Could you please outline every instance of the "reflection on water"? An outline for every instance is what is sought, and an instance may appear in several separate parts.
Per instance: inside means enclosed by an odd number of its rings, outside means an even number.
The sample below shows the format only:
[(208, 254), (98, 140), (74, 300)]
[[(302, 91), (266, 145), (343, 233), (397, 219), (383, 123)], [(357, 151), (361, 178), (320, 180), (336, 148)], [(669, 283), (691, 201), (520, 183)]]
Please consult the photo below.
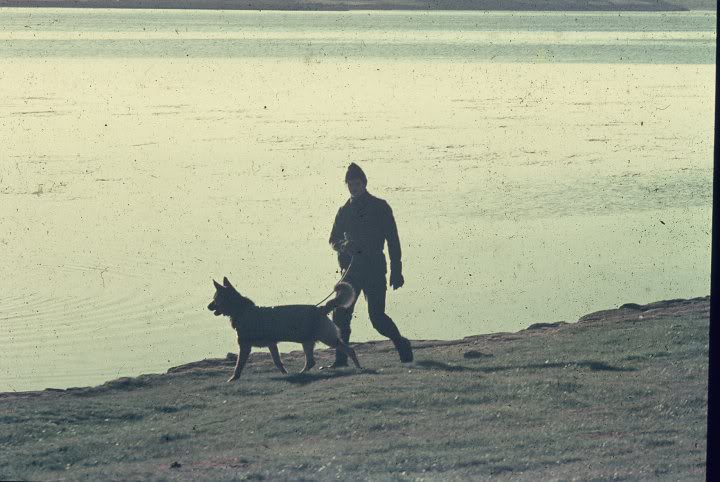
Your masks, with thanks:
[[(392, 13), (379, 23), (354, 14), (282, 14), (283, 29), (258, 13), (95, 11), (91, 17), (35, 9), (38, 44), (19, 26), (29, 15), (3, 16), (0, 43), (0, 198), (0, 258), (6, 271), (0, 297), (0, 391), (91, 384), (110, 378), (152, 371), (235, 349), (229, 325), (204, 309), (213, 291), (211, 279), (227, 275), (242, 292), (260, 304), (319, 302), (337, 279), (335, 259), (326, 242), (335, 212), (347, 195), (341, 180), (349, 160), (360, 162), (370, 178), (370, 190), (393, 205), (403, 245), (406, 287), (389, 295), (389, 312), (411, 338), (455, 338), (484, 332), (517, 330), (533, 322), (572, 320), (585, 313), (624, 303), (706, 295), (709, 282), (713, 57), (658, 63), (652, 47), (643, 62), (605, 64), (614, 50), (592, 64), (580, 62), (590, 51), (581, 38), (600, 39), (619, 24), (589, 14), (574, 34), (560, 15), (452, 15), (466, 23), (454, 31), (431, 15)], [(503, 43), (516, 38), (552, 40), (552, 25), (568, 32), (554, 43), (572, 49), (573, 62), (542, 62), (522, 58), (506, 63), (441, 53), (438, 58), (405, 55), (386, 46), (373, 55), (324, 58), (299, 54), (203, 57), (176, 55), (182, 40), (169, 41), (174, 53), (160, 58), (98, 54), (98, 41), (128, 41), (151, 23), (162, 32), (189, 24), (209, 38), (222, 36), (221, 19), (236, 36), (248, 30), (266, 43), (268, 31), (297, 43), (315, 30), (344, 32), (353, 43), (367, 31), (382, 39), (406, 38), (416, 53), (430, 30), (441, 42), (490, 42), (494, 30)], [(679, 22), (678, 16), (642, 15), (653, 28), (636, 28), (620, 39), (654, 34), (674, 49), (687, 38), (714, 43), (714, 18)], [(360, 302), (353, 326), (355, 340), (377, 339)], [(72, 30), (86, 36), (72, 55), (61, 57), (55, 47)], [(138, 23), (112, 22), (114, 15), (136, 16)], [(515, 55), (507, 44), (501, 55)]]

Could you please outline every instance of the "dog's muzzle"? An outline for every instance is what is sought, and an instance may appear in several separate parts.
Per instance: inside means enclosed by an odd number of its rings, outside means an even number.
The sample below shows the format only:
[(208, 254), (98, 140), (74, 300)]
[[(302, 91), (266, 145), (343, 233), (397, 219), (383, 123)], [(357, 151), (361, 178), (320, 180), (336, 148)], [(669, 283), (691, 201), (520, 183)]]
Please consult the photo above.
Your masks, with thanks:
[(214, 302), (212, 302), (207, 306), (208, 310), (213, 311), (215, 316), (219, 316), (221, 315), (220, 311), (216, 307)]

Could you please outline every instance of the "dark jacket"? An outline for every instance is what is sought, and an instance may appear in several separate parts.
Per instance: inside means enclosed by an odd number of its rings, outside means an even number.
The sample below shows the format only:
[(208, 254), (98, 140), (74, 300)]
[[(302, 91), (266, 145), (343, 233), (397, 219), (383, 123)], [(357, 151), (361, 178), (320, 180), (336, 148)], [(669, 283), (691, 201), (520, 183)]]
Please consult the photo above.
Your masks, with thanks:
[[(400, 243), (396, 225), (391, 208), (386, 201), (366, 193), (361, 197), (356, 199), (350, 198), (338, 211), (332, 229), (329, 241), (333, 249), (338, 252), (338, 259), (341, 269), (347, 268), (353, 256), (353, 271), (357, 269), (387, 272), (385, 257), (383, 251), (386, 240), (392, 271), (399, 274), (402, 269)], [(347, 239), (352, 240), (355, 249), (351, 252), (342, 249), (342, 243)]]

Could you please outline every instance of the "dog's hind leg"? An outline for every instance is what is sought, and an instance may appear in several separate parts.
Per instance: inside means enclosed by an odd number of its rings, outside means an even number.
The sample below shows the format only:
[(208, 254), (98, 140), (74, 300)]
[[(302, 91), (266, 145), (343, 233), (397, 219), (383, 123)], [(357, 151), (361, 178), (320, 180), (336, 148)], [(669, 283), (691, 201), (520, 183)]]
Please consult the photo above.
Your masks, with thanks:
[(339, 329), (337, 327), (329, 318), (325, 317), (320, 323), (320, 327), (317, 334), (317, 339), (330, 347), (335, 349), (348, 356), (352, 359), (354, 364), (359, 369), (363, 369), (360, 365), (354, 350), (342, 340)]
[(236, 364), (233, 375), (228, 381), (229, 382), (235, 381), (240, 378), (240, 375), (247, 361), (252, 348), (250, 344), (240, 342), (240, 349)]
[(361, 366), (355, 352), (353, 348), (346, 344), (340, 339), (338, 339), (336, 345), (333, 347), (351, 358), (356, 368), (362, 370)]
[(305, 355), (305, 365), (303, 369), (302, 369), (300, 373), (304, 373), (311, 369), (311, 368), (315, 366), (314, 353), (314, 349), (315, 341), (309, 341), (302, 344)]
[(275, 365), (284, 375), (288, 373), (283, 364), (278, 351), (277, 344), (269, 344), (268, 347)]

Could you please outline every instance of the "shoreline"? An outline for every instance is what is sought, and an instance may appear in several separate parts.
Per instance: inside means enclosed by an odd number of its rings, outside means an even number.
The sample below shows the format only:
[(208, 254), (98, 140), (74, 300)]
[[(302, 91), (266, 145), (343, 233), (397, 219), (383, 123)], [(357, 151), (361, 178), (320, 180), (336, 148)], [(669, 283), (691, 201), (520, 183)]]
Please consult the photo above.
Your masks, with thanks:
[[(637, 313), (641, 320), (644, 313), (649, 311), (673, 309), (687, 305), (700, 304), (709, 306), (710, 296), (685, 299), (674, 299), (657, 301), (644, 305), (633, 303), (626, 303), (615, 308), (590, 313), (580, 317), (574, 322), (559, 321), (555, 322), (536, 322), (516, 332), (499, 332), (468, 336), (461, 339), (449, 340), (411, 340), (414, 346), (425, 348), (438, 348), (464, 344), (471, 340), (494, 339), (505, 336), (518, 336), (537, 330), (568, 327), (586, 322), (608, 322), (622, 320)], [(98, 385), (62, 388), (49, 387), (37, 390), (4, 392), (0, 390), (0, 400), (17, 396), (22, 397), (53, 393), (70, 393), (132, 384), (134, 380), (166, 376), (191, 370), (234, 366), (236, 359), (236, 353), (227, 353), (226, 358), (209, 358), (182, 364), (168, 369), (163, 373), (149, 373), (112, 379)], [(380, 341), (352, 342), (352, 346), (357, 349), (374, 351), (381, 350), (392, 352), (391, 343), (385, 339)], [(269, 352), (256, 348), (250, 355), (248, 364), (269, 362)], [(333, 351), (319, 343), (315, 350), (317, 358), (331, 360)], [(300, 349), (281, 353), (282, 358), (304, 359), (304, 352)]]
[(716, 3), (710, 0), (624, 0), (619, 1), (605, 0), (588, 1), (568, 0), (548, 0), (540, 2), (536, 0), (338, 0), (239, 0), (190, 0), (185, 2), (176, 0), (118, 0), (111, 2), (104, 0), (0, 0), (0, 8), (98, 8), (109, 9), (228, 10), (318, 11), (398, 10), (403, 11), (501, 11), (506, 12), (521, 11), (616, 12), (653, 12), (716, 11)]

